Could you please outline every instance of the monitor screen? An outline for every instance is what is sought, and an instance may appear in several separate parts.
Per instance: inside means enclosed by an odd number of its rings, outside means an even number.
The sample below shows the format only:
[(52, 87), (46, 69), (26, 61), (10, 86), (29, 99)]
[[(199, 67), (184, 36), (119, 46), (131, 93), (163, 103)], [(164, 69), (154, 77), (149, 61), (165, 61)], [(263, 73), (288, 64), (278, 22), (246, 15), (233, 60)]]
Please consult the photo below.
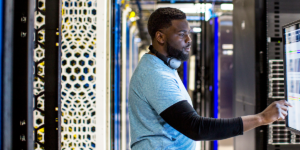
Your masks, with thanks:
[(283, 39), (285, 60), (284, 62), (285, 64), (285, 84), (286, 90), (285, 88), (286, 97), (287, 101), (291, 103), (293, 107), (289, 108), (286, 125), (291, 129), (295, 131), (300, 131), (300, 77), (300, 30), (299, 28), (300, 22), (296, 23), (294, 23), (287, 26), (283, 27), (284, 41)]

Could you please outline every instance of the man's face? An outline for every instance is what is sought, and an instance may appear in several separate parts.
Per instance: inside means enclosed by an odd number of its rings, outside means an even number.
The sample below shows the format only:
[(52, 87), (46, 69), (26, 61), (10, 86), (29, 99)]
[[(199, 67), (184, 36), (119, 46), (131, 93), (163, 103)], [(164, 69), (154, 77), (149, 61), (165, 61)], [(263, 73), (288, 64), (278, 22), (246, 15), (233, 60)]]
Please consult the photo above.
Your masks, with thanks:
[(173, 57), (178, 59), (182, 61), (186, 61), (189, 57), (189, 52), (191, 48), (191, 39), (189, 36), (190, 32), (190, 28), (188, 23), (186, 19), (181, 19), (183, 20), (173, 20), (172, 22), (172, 26), (166, 29), (166, 31), (167, 43), (166, 41), (167, 52), (170, 57)]

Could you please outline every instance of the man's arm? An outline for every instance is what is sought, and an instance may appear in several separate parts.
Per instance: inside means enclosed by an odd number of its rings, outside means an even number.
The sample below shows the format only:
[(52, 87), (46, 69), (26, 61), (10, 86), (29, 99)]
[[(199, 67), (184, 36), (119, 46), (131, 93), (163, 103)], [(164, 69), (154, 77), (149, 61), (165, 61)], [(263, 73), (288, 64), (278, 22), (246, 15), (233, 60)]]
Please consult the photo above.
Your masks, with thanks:
[(274, 102), (270, 105), (262, 112), (256, 115), (242, 116), (244, 132), (245, 132), (252, 129), (262, 125), (266, 125), (271, 123), (277, 120), (284, 120), (287, 115), (288, 107), (292, 107), (291, 104), (284, 100), (280, 100), (282, 101), (278, 101)]
[(287, 114), (287, 106), (292, 106), (284, 100), (282, 101), (274, 102), (260, 114), (229, 119), (216, 119), (210, 118), (200, 117), (187, 101), (182, 101), (175, 104), (163, 111), (160, 115), (164, 120), (174, 128), (186, 136), (194, 140), (218, 140), (228, 138), (235, 136), (240, 135), (244, 132), (259, 126), (271, 123), (279, 119), (284, 119)]
[(243, 134), (243, 122), (241, 117), (237, 118), (227, 119), (219, 119), (203, 117), (199, 116), (190, 104), (185, 100), (177, 103), (164, 110), (160, 115), (165, 121), (175, 129), (191, 139), (196, 140), (219, 140)]

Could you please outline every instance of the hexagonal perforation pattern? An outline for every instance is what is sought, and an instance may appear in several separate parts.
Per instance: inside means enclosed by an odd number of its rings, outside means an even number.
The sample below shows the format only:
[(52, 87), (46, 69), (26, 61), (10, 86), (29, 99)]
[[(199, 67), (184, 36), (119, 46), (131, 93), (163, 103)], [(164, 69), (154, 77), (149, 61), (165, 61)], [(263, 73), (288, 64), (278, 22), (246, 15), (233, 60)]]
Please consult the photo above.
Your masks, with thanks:
[(96, 144), (95, 121), (96, 110), (95, 91), (96, 86), (95, 83), (96, 70), (95, 66), (96, 62), (95, 60), (96, 56), (95, 50), (96, 46), (96, 0), (62, 0), (63, 9), (62, 12), (62, 76), (62, 102), (61, 106), (62, 114), (62, 131), (61, 133), (62, 149), (71, 149), (76, 148), (91, 149), (95, 149)]
[(45, 82), (44, 81), (45, 57), (45, 51), (44, 47), (45, 41), (45, 0), (37, 0), (35, 12), (35, 31), (34, 38), (35, 42), (34, 53), (34, 86), (34, 110), (33, 114), (34, 120), (33, 126), (34, 124), (34, 146), (35, 150), (44, 150), (44, 118), (45, 120), (44, 111), (44, 86)]

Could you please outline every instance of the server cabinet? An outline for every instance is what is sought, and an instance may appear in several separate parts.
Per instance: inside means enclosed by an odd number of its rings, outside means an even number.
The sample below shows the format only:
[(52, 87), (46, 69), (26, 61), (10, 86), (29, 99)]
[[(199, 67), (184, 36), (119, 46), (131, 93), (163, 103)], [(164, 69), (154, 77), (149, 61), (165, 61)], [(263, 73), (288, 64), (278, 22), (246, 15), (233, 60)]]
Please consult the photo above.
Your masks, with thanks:
[[(59, 133), (60, 125), (58, 103), (60, 100), (60, 66), (59, 35), (59, 19), (60, 1), (38, 1), (30, 0), (22, 1), (18, 0), (10, 1), (4, 1), (4, 38), (3, 53), (4, 57), (3, 64), (3, 84), (6, 88), (3, 89), (3, 118), (5, 121), (2, 128), (3, 132), (2, 149), (21, 149), (25, 150), (40, 149), (60, 149)], [(51, 10), (46, 12), (40, 10), (41, 7)], [(36, 60), (38, 56), (41, 60)]]
[[(294, 21), (299, 19), (300, 11), (299, 7), (300, 3), (299, 1), (291, 0), (266, 0), (266, 22), (267, 28), (266, 32), (267, 38), (267, 45), (268, 73), (268, 98), (267, 105), (271, 104), (273, 101), (280, 100), (285, 98), (284, 91), (283, 59), (284, 55), (283, 50), (283, 44), (281, 43), (283, 35), (281, 31), (283, 25)], [(277, 121), (267, 127), (268, 134), (267, 149), (270, 150), (293, 150), (300, 149), (300, 136), (293, 133), (287, 130), (285, 126), (285, 121)]]
[(4, 0), (3, 3), (4, 20), (3, 29), (4, 34), (3, 39), (3, 78), (3, 84), (5, 87), (3, 90), (2, 100), (3, 110), (3, 128), (2, 136), (4, 137), (0, 148), (5, 150), (16, 149), (33, 149), (33, 107), (33, 54), (33, 26), (34, 0), (28, 0), (23, 1), (17, 0)]
[[(233, 66), (234, 64), (234, 87), (233, 91), (234, 105), (234, 115), (235, 117), (253, 114), (260, 112), (266, 107), (266, 102), (267, 92), (264, 90), (267, 89), (266, 76), (266, 57), (265, 59), (266, 52), (265, 43), (266, 39), (265, 30), (265, 4), (263, 0), (234, 0), (233, 21), (234, 43)], [(247, 132), (242, 136), (235, 137), (234, 144), (235, 149), (252, 150), (265, 150), (266, 136), (265, 126), (263, 126)]]

